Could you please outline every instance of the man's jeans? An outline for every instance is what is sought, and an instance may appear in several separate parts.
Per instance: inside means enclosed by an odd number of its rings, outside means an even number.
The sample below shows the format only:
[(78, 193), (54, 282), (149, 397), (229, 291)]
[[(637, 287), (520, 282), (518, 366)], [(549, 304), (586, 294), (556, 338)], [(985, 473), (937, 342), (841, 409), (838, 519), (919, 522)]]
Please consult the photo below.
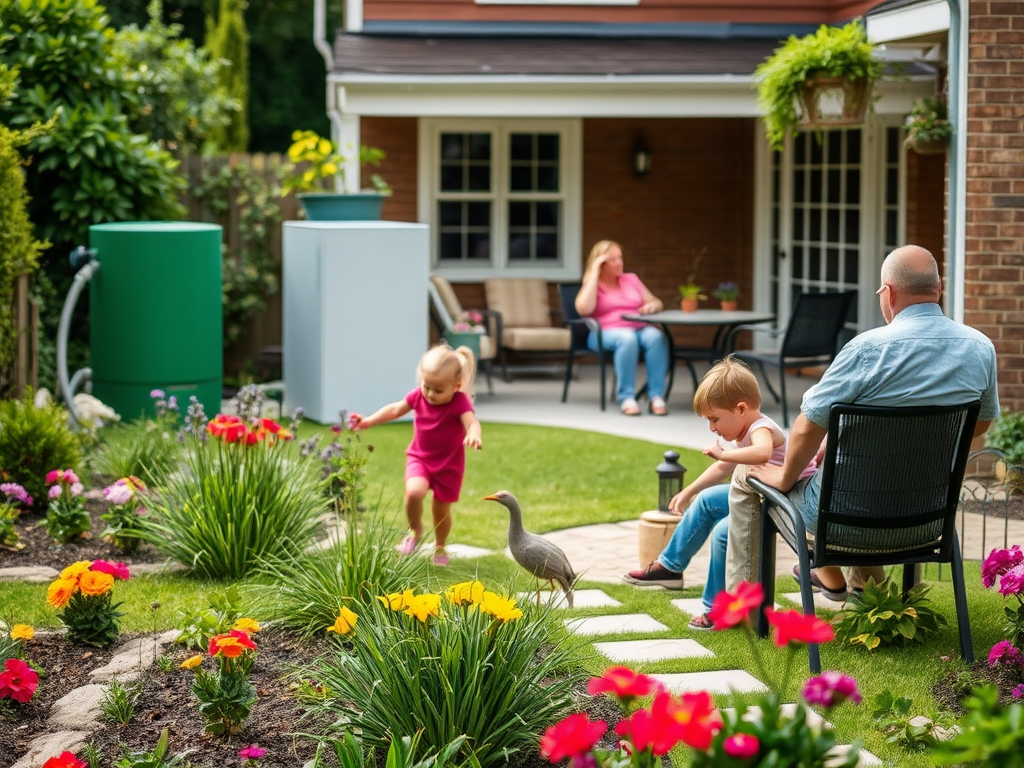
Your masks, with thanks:
[[(669, 362), (667, 341), (661, 330), (654, 326), (647, 325), (639, 329), (623, 328), (602, 329), (602, 342), (605, 349), (613, 353), (613, 364), (618, 384), (618, 398), (620, 402), (628, 398), (636, 398), (636, 378), (640, 349), (643, 348), (646, 361), (648, 397), (664, 397)], [(590, 332), (588, 339), (588, 348), (597, 353), (597, 332)]]
[(729, 484), (715, 486), (701, 491), (685, 512), (670, 541), (658, 558), (659, 562), (671, 571), (682, 573), (710, 535), (712, 539), (711, 556), (705, 587), (702, 597), (706, 611), (710, 609), (715, 596), (724, 588), (729, 506)]

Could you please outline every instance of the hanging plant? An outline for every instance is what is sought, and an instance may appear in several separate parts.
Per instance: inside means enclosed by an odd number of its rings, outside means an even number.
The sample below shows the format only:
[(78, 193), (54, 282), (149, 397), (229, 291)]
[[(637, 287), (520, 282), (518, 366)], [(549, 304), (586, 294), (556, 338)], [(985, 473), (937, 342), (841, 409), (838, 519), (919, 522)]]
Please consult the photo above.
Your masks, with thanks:
[(948, 119), (947, 106), (944, 100), (936, 96), (917, 99), (905, 119), (906, 136), (904, 142), (905, 146), (921, 154), (940, 154), (946, 152), (952, 132), (952, 126)]
[[(759, 105), (764, 112), (764, 122), (768, 140), (773, 149), (782, 150), (787, 133), (800, 128), (821, 130), (825, 128), (860, 123), (870, 103), (872, 86), (882, 73), (883, 63), (873, 57), (875, 47), (868, 41), (862, 25), (854, 20), (841, 28), (822, 26), (815, 32), (802, 38), (792, 36), (755, 70)], [(830, 92), (837, 98), (842, 97), (842, 109), (834, 114), (825, 109), (832, 99)]]

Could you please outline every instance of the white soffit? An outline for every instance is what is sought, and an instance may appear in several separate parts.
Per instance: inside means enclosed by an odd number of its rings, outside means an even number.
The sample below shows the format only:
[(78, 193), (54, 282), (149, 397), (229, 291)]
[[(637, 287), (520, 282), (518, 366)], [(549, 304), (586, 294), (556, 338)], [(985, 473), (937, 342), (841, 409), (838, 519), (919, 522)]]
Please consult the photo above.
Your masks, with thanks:
[(869, 15), (865, 20), (868, 39), (873, 43), (879, 44), (947, 32), (950, 24), (950, 12), (947, 0), (924, 0), (917, 4)]

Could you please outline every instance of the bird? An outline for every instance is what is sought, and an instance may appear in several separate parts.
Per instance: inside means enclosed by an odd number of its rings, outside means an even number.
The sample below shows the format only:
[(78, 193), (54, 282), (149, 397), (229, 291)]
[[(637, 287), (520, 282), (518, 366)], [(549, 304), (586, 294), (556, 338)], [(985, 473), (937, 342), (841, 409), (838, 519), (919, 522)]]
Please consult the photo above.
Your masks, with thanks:
[(566, 555), (559, 547), (540, 536), (529, 532), (523, 528), (521, 507), (515, 496), (507, 490), (501, 490), (492, 495), (484, 497), (485, 500), (495, 501), (507, 508), (510, 515), (508, 535), (508, 545), (514, 559), (519, 565), (537, 577), (537, 604), (540, 605), (540, 580), (547, 580), (552, 589), (556, 580), (565, 594), (568, 606), (573, 608), (573, 588), (576, 576)]

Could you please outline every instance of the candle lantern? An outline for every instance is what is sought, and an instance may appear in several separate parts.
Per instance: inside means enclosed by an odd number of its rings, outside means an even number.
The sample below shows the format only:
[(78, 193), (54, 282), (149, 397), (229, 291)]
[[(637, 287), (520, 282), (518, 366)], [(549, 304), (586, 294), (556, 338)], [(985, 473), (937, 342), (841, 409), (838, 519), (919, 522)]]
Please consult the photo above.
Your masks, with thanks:
[(683, 489), (683, 480), (686, 470), (679, 462), (679, 453), (669, 450), (664, 453), (664, 460), (655, 468), (659, 479), (659, 496), (658, 509), (662, 512), (668, 512), (671, 499)]

